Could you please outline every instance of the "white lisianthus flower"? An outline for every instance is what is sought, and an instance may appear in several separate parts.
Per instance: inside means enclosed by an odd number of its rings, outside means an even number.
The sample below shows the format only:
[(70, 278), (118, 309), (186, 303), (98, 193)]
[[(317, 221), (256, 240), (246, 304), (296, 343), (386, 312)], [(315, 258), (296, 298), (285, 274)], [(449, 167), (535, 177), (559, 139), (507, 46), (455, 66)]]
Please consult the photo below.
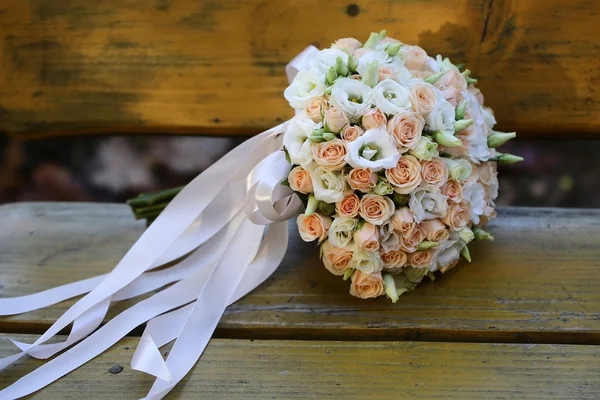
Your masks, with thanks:
[(349, 268), (355, 269), (367, 274), (371, 274), (373, 273), (382, 271), (383, 267), (383, 262), (381, 259), (379, 252), (375, 252), (360, 250), (358, 250), (353, 253), (353, 255), (349, 265)]
[(490, 130), (491, 129), (492, 129), (496, 123), (496, 121), (495, 117), (493, 113), (489, 108), (485, 107), (481, 107), (481, 114), (484, 122)]
[(418, 223), (429, 219), (440, 218), (446, 215), (448, 207), (447, 202), (448, 197), (441, 194), (438, 188), (432, 187), (428, 190), (423, 187), (419, 187), (410, 195), (409, 208), (413, 215), (414, 220)]
[(467, 182), (463, 187), (463, 200), (470, 204), (470, 220), (475, 224), (479, 224), (480, 216), (484, 214), (485, 206), (486, 208), (485, 191), (484, 187), (480, 183), (476, 182)]
[(474, 130), (475, 134), (471, 136), (468, 147), (468, 151), (467, 155), (474, 163), (478, 164), (482, 162), (488, 161), (491, 156), (491, 152), (488, 147), (487, 140), (487, 136), (484, 130), (479, 126), (474, 126)]
[(390, 79), (385, 79), (374, 87), (373, 90), (374, 100), (377, 107), (384, 113), (388, 115), (394, 115), (402, 111), (412, 111), (412, 105), (410, 99), (410, 93), (408, 89), (396, 82)]
[(310, 149), (311, 143), (308, 138), (314, 130), (318, 129), (323, 125), (320, 123), (316, 123), (304, 115), (298, 115), (291, 119), (283, 138), (283, 144), (289, 155), (292, 164), (306, 166), (312, 161), (312, 158)]
[(357, 80), (348, 78), (338, 78), (332, 87), (330, 100), (332, 104), (342, 109), (349, 118), (352, 123), (356, 123), (366, 111), (370, 109), (373, 103), (373, 93), (371, 87)]
[(331, 67), (336, 67), (337, 58), (341, 58), (342, 62), (347, 65), (349, 57), (347, 53), (337, 48), (328, 48), (320, 51), (316, 53), (310, 58), (309, 62), (309, 66), (314, 70), (318, 71), (323, 79)]
[(468, 150), (466, 156), (470, 158), (476, 164), (487, 161), (493, 155), (487, 145), (487, 132), (491, 129), (488, 124), (494, 125), (495, 119), (493, 121), (489, 120), (493, 115), (484, 110), (480, 105), (476, 97), (470, 91), (463, 91), (462, 94), (467, 101), (467, 113), (474, 122), (469, 129), (470, 133), (468, 137)]
[(385, 169), (389, 169), (396, 166), (400, 157), (400, 154), (391, 137), (387, 132), (384, 126), (369, 130), (355, 140), (347, 144), (348, 149), (348, 153), (346, 157), (346, 162), (354, 168), (368, 168), (375, 172)]
[(368, 65), (374, 61), (378, 61), (379, 66), (389, 64), (393, 62), (393, 57), (392, 57), (384, 51), (370, 51), (361, 56), (358, 60), (357, 72), (362, 76), (364, 76), (368, 67)]
[(313, 185), (314, 195), (317, 200), (326, 202), (327, 203), (335, 203), (341, 201), (344, 197), (344, 193), (346, 189), (346, 179), (343, 173), (339, 173), (325, 170), (322, 166), (309, 171)]
[(455, 120), (455, 108), (446, 100), (440, 97), (433, 109), (425, 118), (426, 125), (428, 126), (430, 131), (440, 131), (454, 134), (454, 128), (453, 124)]
[(284, 92), (284, 96), (291, 106), (295, 109), (303, 109), (312, 98), (322, 96), (325, 92), (326, 87), (323, 79), (316, 70), (303, 70), (298, 72), (291, 85), (286, 88)]
[(333, 221), (328, 232), (328, 239), (332, 245), (338, 248), (344, 248), (348, 249), (353, 248), (352, 246), (353, 234), (357, 227), (358, 223), (358, 219), (345, 216), (337, 216)]
[(448, 240), (442, 244), (437, 252), (436, 256), (436, 262), (432, 264), (431, 270), (434, 271), (449, 265), (458, 260), (460, 256), (461, 251), (465, 244), (462, 240), (460, 240), (458, 232), (453, 232)]
[(380, 231), (380, 235), (379, 239), (380, 241), (381, 247), (385, 253), (398, 249), (400, 243), (400, 239), (391, 222), (386, 224), (381, 225), (379, 229)]

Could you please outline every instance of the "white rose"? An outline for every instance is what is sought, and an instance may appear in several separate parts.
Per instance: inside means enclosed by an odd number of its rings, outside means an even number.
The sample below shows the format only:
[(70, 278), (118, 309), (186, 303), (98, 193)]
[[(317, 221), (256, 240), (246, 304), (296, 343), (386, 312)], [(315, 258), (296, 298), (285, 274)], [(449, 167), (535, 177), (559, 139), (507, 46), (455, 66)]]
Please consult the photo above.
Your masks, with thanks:
[(313, 183), (314, 195), (317, 200), (326, 202), (327, 203), (335, 203), (341, 201), (344, 197), (344, 192), (346, 189), (346, 179), (343, 173), (338, 173), (330, 171), (326, 171), (323, 167), (318, 167), (310, 172), (311, 179)]
[(330, 68), (336, 66), (337, 58), (341, 58), (343, 63), (347, 65), (349, 57), (347, 53), (337, 48), (328, 48), (320, 51), (316, 53), (310, 58), (309, 63), (310, 67), (320, 73), (322, 78), (325, 76)]
[(312, 161), (310, 149), (311, 142), (307, 139), (315, 129), (319, 129), (322, 125), (321, 123), (317, 124), (307, 117), (303, 115), (299, 115), (291, 119), (283, 138), (283, 144), (289, 155), (292, 162), (292, 164), (306, 166)]
[(373, 89), (373, 93), (376, 106), (380, 109), (387, 115), (396, 114), (403, 110), (406, 111), (412, 111), (412, 105), (410, 99), (410, 93), (408, 89), (396, 82), (390, 79), (385, 79), (385, 80), (376, 85)]
[(446, 100), (440, 97), (432, 110), (425, 118), (426, 125), (428, 126), (430, 131), (439, 131), (448, 132), (454, 134), (454, 128), (453, 124), (455, 120), (455, 108)]
[(360, 270), (364, 273), (369, 274), (382, 271), (383, 267), (383, 262), (381, 259), (379, 252), (375, 252), (360, 250), (354, 251), (354, 253), (349, 265), (349, 268)]
[(323, 79), (316, 70), (303, 70), (298, 72), (291, 85), (286, 88), (284, 92), (284, 96), (291, 106), (295, 109), (303, 109), (312, 98), (322, 96), (325, 92), (325, 84)]
[(373, 95), (372, 88), (358, 80), (347, 78), (338, 78), (332, 87), (330, 100), (332, 104), (342, 109), (354, 124), (356, 123), (365, 112), (370, 109), (373, 103)]
[(368, 168), (375, 172), (385, 169), (393, 168), (397, 165), (400, 155), (391, 137), (387, 132), (385, 127), (382, 126), (369, 130), (355, 140), (347, 144), (348, 149), (348, 153), (346, 157), (346, 162), (354, 168)]
[(414, 216), (414, 220), (418, 223), (425, 220), (443, 217), (447, 212), (447, 196), (442, 195), (439, 189), (433, 187), (428, 190), (422, 187), (418, 187), (410, 196), (409, 207)]
[(357, 227), (358, 223), (358, 219), (353, 218), (349, 217), (335, 217), (329, 229), (328, 234), (328, 238), (332, 245), (339, 248), (349, 248), (352, 244), (353, 234)]
[(480, 183), (476, 182), (467, 182), (463, 187), (463, 200), (470, 204), (470, 217), (471, 221), (475, 224), (479, 223), (480, 216), (483, 215), (486, 206), (485, 193), (485, 189)]

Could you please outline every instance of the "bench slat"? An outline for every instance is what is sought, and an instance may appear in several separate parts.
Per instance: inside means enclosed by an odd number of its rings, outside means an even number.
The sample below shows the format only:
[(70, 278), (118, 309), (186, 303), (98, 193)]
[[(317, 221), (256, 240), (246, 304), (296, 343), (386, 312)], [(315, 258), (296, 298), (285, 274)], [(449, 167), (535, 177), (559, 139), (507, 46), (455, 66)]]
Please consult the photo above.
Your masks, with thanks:
[[(600, 398), (600, 364), (597, 357), (600, 350), (599, 346), (398, 342), (260, 341), (213, 339), (192, 372), (173, 391), (169, 398), (251, 399), (280, 398), (359, 398), (380, 399), (401, 398), (454, 399), (541, 399)], [(105, 353), (36, 394), (32, 398), (90, 399), (101, 398), (142, 398), (153, 383), (150, 376), (132, 370), (129, 364), (137, 343), (137, 338), (125, 338)], [(4, 371), (0, 378), (1, 389), (42, 363), (38, 360), (27, 359)], [(0, 334), (0, 358), (15, 353), (5, 336)], [(122, 366), (123, 370), (117, 374), (107, 372), (114, 366)], [(20, 339), (33, 341), (33, 337), (23, 334)]]
[(480, 83), (488, 104), (496, 110), (500, 129), (518, 131), (521, 137), (579, 136), (596, 137), (600, 131), (600, 80), (597, 75), (600, 64), (597, 48), (599, 2), (595, 0), (571, 0), (567, 8), (562, 0), (511, 1), (463, 0), (407, 0), (400, 2), (365, 0), (354, 3), (344, 0), (321, 1), (197, 0), (108, 0), (103, 2), (50, 0), (4, 0), (0, 9), (0, 130), (29, 137), (46, 135), (100, 132), (251, 134), (272, 126), (294, 115), (281, 95), (286, 84), (284, 65), (311, 42), (325, 48), (334, 40), (351, 34), (365, 41), (371, 31), (387, 29), (389, 34), (411, 44), (419, 44), (433, 55), (440, 53), (467, 64)]
[[(488, 228), (497, 237), (494, 242), (477, 243), (470, 246), (474, 262), (469, 265), (465, 263), (401, 298), (395, 305), (384, 298), (364, 301), (348, 295), (348, 283), (328, 273), (322, 265), (313, 244), (301, 242), (292, 223), (290, 245), (285, 259), (274, 275), (258, 289), (229, 308), (217, 331), (217, 336), (240, 338), (394, 339), (543, 342), (550, 343), (600, 343), (600, 210), (500, 208), (498, 217)], [(0, 219), (5, 226), (0, 232), (0, 296), (9, 297), (27, 294), (110, 271), (144, 229), (143, 223), (133, 221), (126, 205), (82, 203), (21, 203), (0, 206)], [(0, 332), (40, 332), (57, 319), (72, 302), (65, 302), (49, 308), (20, 315), (0, 318)], [(111, 316), (129, 306), (131, 302), (120, 302), (110, 312)]]

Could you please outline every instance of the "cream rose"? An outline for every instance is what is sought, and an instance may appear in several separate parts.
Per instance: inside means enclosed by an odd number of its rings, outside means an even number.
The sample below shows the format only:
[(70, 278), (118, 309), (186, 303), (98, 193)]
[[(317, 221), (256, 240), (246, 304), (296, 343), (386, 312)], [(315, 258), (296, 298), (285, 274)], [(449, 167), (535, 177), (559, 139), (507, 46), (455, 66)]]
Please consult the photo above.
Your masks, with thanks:
[(381, 273), (366, 274), (360, 271), (356, 271), (351, 278), (350, 294), (356, 297), (363, 299), (374, 298), (383, 295), (385, 291), (384, 285)]
[(356, 194), (352, 192), (348, 192), (342, 200), (336, 203), (335, 205), (338, 216), (342, 216), (354, 218), (358, 215), (359, 208), (360, 204), (360, 200)]
[(450, 234), (445, 225), (440, 219), (433, 219), (424, 221), (419, 225), (423, 228), (425, 235), (426, 239), (429, 241), (440, 243), (448, 239)]
[(404, 63), (406, 67), (410, 70), (414, 70), (419, 71), (426, 69), (428, 65), (429, 58), (426, 52), (421, 47), (417, 46), (405, 45), (403, 48)]
[(355, 140), (364, 133), (364, 131), (361, 127), (357, 126), (351, 126), (349, 125), (344, 128), (340, 134), (341, 139), (345, 141), (346, 142), (351, 142)]
[(409, 207), (414, 216), (416, 222), (419, 223), (424, 220), (442, 217), (446, 214), (448, 206), (447, 205), (447, 197), (441, 194), (438, 188), (433, 187), (426, 189), (419, 186), (411, 195), (409, 202)]
[(408, 255), (408, 263), (412, 266), (416, 268), (422, 268), (429, 267), (434, 259), (434, 253), (432, 249), (428, 249), (430, 250), (417, 251)]
[(377, 182), (378, 178), (376, 173), (372, 171), (368, 168), (355, 168), (350, 171), (347, 176), (348, 182), (351, 188), (366, 193), (370, 192), (375, 186)]
[(329, 228), (328, 235), (329, 240), (333, 246), (341, 248), (346, 248), (352, 243), (353, 235), (358, 223), (358, 219), (353, 218), (349, 217), (340, 216), (335, 218)]
[(387, 131), (394, 139), (398, 148), (403, 152), (409, 149), (414, 149), (417, 145), (422, 136), (422, 132), (424, 127), (424, 118), (419, 114), (408, 111), (400, 111), (387, 123)]
[(304, 194), (308, 194), (313, 192), (313, 187), (311, 178), (309, 172), (304, 169), (299, 165), (291, 170), (288, 176), (288, 181), (291, 189)]
[(372, 194), (367, 194), (362, 197), (359, 210), (359, 215), (366, 221), (376, 225), (381, 225), (387, 222), (393, 214), (395, 210), (395, 206), (392, 200), (388, 197)]
[(453, 180), (448, 180), (440, 189), (441, 193), (446, 196), (447, 196), (449, 200), (455, 203), (460, 203), (463, 199), (463, 194), (462, 187), (457, 181)]
[(406, 235), (402, 235), (401, 238), (400, 249), (408, 253), (414, 253), (421, 242), (422, 243), (425, 237), (424, 229), (421, 226), (417, 225), (410, 233)]
[(401, 194), (410, 194), (421, 182), (421, 164), (415, 157), (408, 155), (403, 155), (398, 162), (396, 166), (390, 169), (386, 169), (385, 174), (390, 183), (393, 187), (395, 192)]
[(451, 204), (448, 210), (446, 215), (441, 218), (441, 221), (448, 226), (450, 230), (455, 231), (459, 230), (467, 226), (470, 220), (469, 212), (469, 208), (466, 203), (462, 202), (463, 203), (455, 203)]
[(395, 211), (395, 212), (391, 219), (391, 223), (395, 230), (399, 231), (403, 236), (407, 236), (411, 234), (414, 229), (416, 225), (414, 218), (412, 213), (408, 207), (403, 207)]
[(379, 229), (374, 225), (370, 223), (365, 222), (360, 229), (356, 230), (353, 235), (354, 242), (358, 248), (368, 251), (375, 251), (379, 250)]
[(333, 106), (325, 111), (324, 116), (324, 126), (330, 131), (334, 133), (338, 133), (342, 130), (347, 126), (349, 126), (349, 122), (348, 118), (342, 109), (336, 106)]
[(352, 55), (358, 48), (362, 47), (362, 43), (356, 39), (354, 38), (341, 38), (336, 41), (332, 46), (347, 53), (347, 54)]
[(323, 263), (327, 270), (333, 274), (339, 276), (343, 275), (348, 268), (353, 255), (353, 251), (348, 249), (340, 248), (333, 246), (329, 241), (325, 241), (321, 246)]
[(376, 108), (371, 108), (363, 115), (362, 120), (362, 126), (366, 129), (372, 129), (377, 128), (381, 126), (385, 126), (387, 122), (387, 119), (380, 109)]
[(410, 98), (413, 110), (418, 113), (424, 116), (428, 115), (435, 107), (438, 101), (439, 95), (438, 89), (427, 83), (416, 82), (410, 89)]
[(309, 100), (304, 107), (304, 111), (307, 116), (313, 121), (317, 123), (322, 121), (322, 114), (326, 111), (328, 107), (328, 103), (326, 98), (322, 96), (317, 96), (319, 97), (314, 97)]
[(346, 143), (338, 138), (333, 140), (314, 144), (311, 147), (312, 159), (320, 166), (327, 171), (340, 171), (346, 166), (345, 159), (347, 152)]
[(341, 173), (328, 171), (322, 167), (318, 167), (310, 172), (311, 178), (313, 185), (315, 199), (329, 203), (334, 203), (343, 199), (347, 187), (346, 184), (346, 177)]
[(380, 255), (385, 269), (397, 269), (403, 267), (407, 262), (407, 254), (400, 250), (393, 250), (386, 252), (382, 252)]
[(417, 158), (418, 160), (423, 161), (430, 160), (434, 157), (439, 157), (439, 152), (437, 149), (438, 146), (436, 142), (432, 141), (429, 137), (425, 136), (421, 136), (416, 145), (410, 150), (409, 149), (409, 154)]
[(423, 162), (421, 168), (422, 184), (434, 186), (438, 188), (442, 186), (447, 182), (448, 178), (448, 169), (443, 161), (438, 156), (429, 161)]
[(349, 267), (361, 272), (369, 274), (379, 272), (383, 269), (383, 263), (380, 257), (379, 252), (365, 251), (359, 249), (354, 251), (352, 260), (350, 261), (350, 265)]
[(330, 217), (322, 215), (318, 213), (314, 213), (309, 215), (301, 214), (297, 217), (297, 223), (300, 235), (305, 242), (310, 242), (318, 239), (320, 243), (323, 240), (327, 237), (328, 230), (332, 224), (332, 220)]

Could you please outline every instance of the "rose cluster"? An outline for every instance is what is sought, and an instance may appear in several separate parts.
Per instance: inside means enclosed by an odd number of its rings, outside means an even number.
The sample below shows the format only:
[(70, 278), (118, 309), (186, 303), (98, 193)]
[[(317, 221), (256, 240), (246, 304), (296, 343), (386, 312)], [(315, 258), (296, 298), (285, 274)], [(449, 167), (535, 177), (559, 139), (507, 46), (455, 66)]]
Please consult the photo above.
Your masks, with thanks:
[(304, 241), (318, 241), (324, 266), (332, 273), (351, 280), (350, 293), (363, 299), (386, 294), (395, 302), (401, 294), (411, 290), (427, 275), (432, 279), (435, 271), (446, 271), (456, 265), (461, 255), (470, 261), (467, 244), (474, 239), (492, 239), (480, 226), (495, 216), (494, 201), (498, 193), (496, 162), (516, 162), (520, 157), (497, 153), (495, 148), (516, 135), (492, 130), (495, 120), (492, 110), (484, 106), (483, 98), (468, 70), (441, 57), (430, 58), (422, 48), (405, 44), (385, 36), (383, 32), (372, 34), (364, 45), (354, 38), (339, 39), (330, 48), (311, 54), (309, 61), (310, 69), (300, 71), (283, 94), (297, 114), (288, 124), (283, 138), (284, 150), (292, 167), (288, 177), (284, 182), (303, 199), (306, 209), (297, 219), (300, 235)]

